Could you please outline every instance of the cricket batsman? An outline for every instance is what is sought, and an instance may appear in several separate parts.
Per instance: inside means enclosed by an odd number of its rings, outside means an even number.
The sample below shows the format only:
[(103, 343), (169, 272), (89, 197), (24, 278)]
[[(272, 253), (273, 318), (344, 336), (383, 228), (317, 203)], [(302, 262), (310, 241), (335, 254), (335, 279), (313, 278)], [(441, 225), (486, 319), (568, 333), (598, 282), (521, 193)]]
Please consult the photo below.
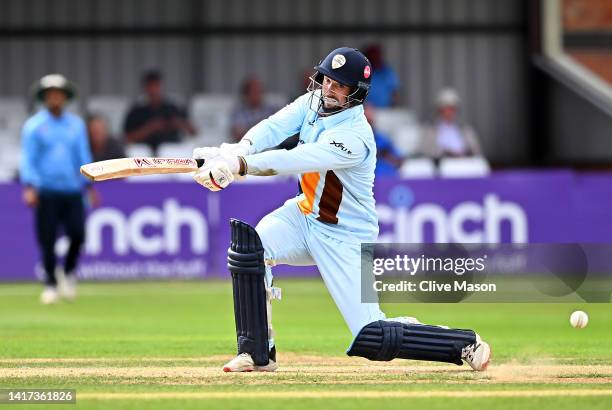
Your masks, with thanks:
[(271, 321), (271, 300), (274, 296), (271, 267), (277, 264), (317, 265), (326, 286), (354, 337), (346, 354), (378, 361), (388, 361), (396, 358), (454, 363), (460, 365), (465, 361), (476, 371), (486, 370), (492, 350), (474, 331), (426, 325), (411, 317), (387, 318), (376, 303), (362, 303), (361, 298), (361, 243), (377, 241), (378, 223), (373, 192), (376, 151), (374, 136), (364, 114), (363, 104), (368, 94), (372, 72), (371, 64), (361, 52), (353, 48), (341, 47), (331, 52), (316, 67), (307, 93), (250, 129), (239, 143), (194, 149), (194, 157), (206, 161), (193, 178), (211, 191), (223, 190), (236, 179), (249, 175), (300, 175), (300, 194), (263, 218), (255, 228), (239, 220), (231, 220), (231, 243), (228, 253), (228, 265), (232, 276), (238, 355), (222, 368), (227, 372), (272, 371), (277, 369), (276, 352)]

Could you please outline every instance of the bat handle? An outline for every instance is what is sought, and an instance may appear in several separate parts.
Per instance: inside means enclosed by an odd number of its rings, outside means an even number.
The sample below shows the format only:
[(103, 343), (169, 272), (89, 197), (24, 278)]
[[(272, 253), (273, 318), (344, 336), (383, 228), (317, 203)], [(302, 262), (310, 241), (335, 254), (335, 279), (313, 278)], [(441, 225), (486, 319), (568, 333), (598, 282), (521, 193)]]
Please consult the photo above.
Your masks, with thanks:
[(204, 159), (195, 159), (195, 160), (199, 169), (201, 167), (204, 165), (205, 161)]

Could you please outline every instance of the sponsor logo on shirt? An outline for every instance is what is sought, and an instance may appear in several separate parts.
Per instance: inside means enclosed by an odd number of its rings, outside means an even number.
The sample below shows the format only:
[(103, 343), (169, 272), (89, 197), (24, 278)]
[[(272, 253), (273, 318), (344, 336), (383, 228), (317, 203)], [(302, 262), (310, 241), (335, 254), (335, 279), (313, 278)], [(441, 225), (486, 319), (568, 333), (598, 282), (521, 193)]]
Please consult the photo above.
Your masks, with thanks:
[(350, 155), (351, 153), (352, 155), (352, 151), (351, 151), (341, 142), (337, 142), (333, 141), (329, 144), (332, 145), (338, 148), (340, 148), (341, 151), (345, 152)]

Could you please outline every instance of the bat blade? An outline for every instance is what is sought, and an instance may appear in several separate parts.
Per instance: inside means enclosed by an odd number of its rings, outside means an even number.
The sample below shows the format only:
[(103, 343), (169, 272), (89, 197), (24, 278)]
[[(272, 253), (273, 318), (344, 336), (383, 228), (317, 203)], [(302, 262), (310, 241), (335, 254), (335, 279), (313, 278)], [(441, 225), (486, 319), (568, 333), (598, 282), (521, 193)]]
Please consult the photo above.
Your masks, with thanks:
[(92, 181), (102, 181), (112, 179), (123, 178), (133, 176), (158, 174), (177, 173), (186, 173), (196, 171), (203, 164), (203, 160), (198, 160), (186, 158), (166, 158), (144, 157), (137, 157), (133, 158), (121, 158), (95, 162), (81, 166), (80, 172)]

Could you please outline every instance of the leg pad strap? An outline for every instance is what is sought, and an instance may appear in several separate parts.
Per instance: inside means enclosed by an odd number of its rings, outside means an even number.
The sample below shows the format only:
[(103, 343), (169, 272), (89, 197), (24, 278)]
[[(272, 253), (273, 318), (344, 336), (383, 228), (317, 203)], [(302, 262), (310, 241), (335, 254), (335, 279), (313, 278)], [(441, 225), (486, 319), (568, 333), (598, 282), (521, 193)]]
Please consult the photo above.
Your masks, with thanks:
[(474, 332), (470, 330), (451, 329), (435, 326), (416, 324), (408, 324), (391, 321), (380, 320), (366, 325), (355, 338), (347, 353), (350, 356), (359, 356), (375, 361), (388, 361), (396, 358), (454, 363), (460, 365), (462, 364), (461, 353), (463, 348), (476, 342), (476, 337)]

